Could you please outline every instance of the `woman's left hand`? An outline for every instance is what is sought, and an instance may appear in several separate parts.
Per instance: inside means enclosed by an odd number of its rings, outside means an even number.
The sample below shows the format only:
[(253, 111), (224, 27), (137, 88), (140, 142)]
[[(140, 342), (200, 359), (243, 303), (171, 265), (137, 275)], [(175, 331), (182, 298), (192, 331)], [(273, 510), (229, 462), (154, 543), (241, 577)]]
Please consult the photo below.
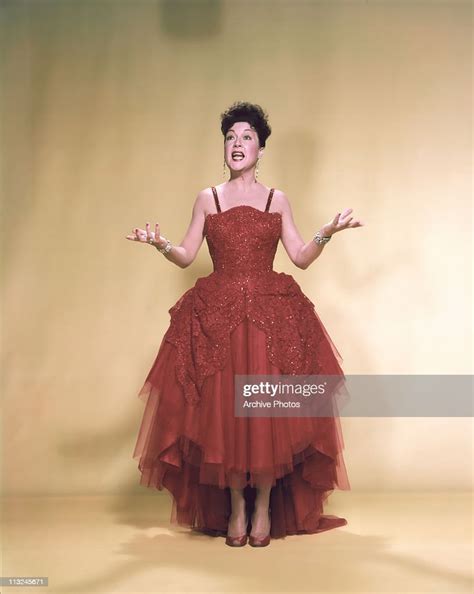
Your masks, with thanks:
[(346, 208), (342, 213), (338, 213), (330, 223), (328, 223), (321, 228), (320, 232), (323, 236), (328, 237), (339, 231), (346, 229), (351, 228), (359, 227), (364, 225), (364, 223), (358, 220), (353, 220), (353, 216), (349, 217), (349, 214), (354, 210), (351, 208)]

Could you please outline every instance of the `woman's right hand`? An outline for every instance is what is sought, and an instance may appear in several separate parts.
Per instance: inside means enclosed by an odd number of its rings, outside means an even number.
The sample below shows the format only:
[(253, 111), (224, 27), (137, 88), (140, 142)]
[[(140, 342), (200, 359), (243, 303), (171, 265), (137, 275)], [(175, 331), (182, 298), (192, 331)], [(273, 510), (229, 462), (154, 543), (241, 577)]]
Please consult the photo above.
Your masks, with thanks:
[(146, 243), (161, 248), (165, 246), (167, 242), (166, 238), (162, 237), (159, 232), (159, 225), (157, 222), (155, 225), (155, 232), (150, 231), (150, 225), (147, 221), (146, 225), (146, 229), (136, 228), (133, 229), (133, 235), (127, 235), (126, 239), (137, 242)]

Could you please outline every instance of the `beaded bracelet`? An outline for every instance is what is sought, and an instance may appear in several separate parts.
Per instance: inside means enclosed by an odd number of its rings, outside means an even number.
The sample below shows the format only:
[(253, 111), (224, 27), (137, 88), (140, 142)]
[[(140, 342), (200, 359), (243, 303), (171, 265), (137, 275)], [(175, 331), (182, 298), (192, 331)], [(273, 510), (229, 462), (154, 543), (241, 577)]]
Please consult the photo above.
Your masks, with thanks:
[(161, 247), (156, 246), (158, 251), (161, 253), (165, 254), (169, 252), (173, 246), (169, 240), (167, 240), (167, 242), (165, 246), (160, 248)]
[(332, 236), (321, 236), (320, 232), (318, 231), (313, 238), (313, 241), (318, 244), (325, 244), (330, 241), (331, 237)]
[(159, 252), (164, 254), (169, 252), (173, 246), (169, 240), (166, 240), (167, 244), (163, 247), (159, 247), (159, 246), (155, 244), (154, 239), (150, 238), (148, 242), (149, 244), (154, 245)]

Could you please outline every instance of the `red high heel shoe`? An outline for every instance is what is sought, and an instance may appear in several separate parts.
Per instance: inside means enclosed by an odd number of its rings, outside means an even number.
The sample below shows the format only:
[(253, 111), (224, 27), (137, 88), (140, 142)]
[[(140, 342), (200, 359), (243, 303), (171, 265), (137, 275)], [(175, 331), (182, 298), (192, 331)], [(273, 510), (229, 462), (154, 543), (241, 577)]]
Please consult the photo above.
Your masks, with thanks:
[[(261, 537), (261, 536), (258, 537), (250, 535), (249, 538), (249, 545), (253, 547), (264, 547), (269, 545), (271, 539), (270, 532), (265, 536)], [(270, 510), (268, 514), (270, 523), (271, 523), (271, 519)]]
[[(225, 544), (229, 546), (236, 547), (241, 547), (246, 545), (248, 537), (247, 530), (243, 535), (235, 537), (233, 536), (226, 536)], [(246, 516), (246, 526), (248, 529), (248, 519)]]
[(229, 546), (236, 547), (241, 547), (246, 545), (247, 543), (247, 535), (246, 533), (241, 536), (235, 537), (226, 536), (225, 544)]

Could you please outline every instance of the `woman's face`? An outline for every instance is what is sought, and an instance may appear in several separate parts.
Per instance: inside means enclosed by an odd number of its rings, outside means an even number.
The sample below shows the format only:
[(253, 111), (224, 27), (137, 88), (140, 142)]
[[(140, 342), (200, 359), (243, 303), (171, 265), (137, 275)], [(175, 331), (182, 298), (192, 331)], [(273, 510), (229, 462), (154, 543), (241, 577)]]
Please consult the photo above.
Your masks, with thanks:
[[(235, 122), (227, 132), (224, 142), (224, 155), (226, 163), (230, 169), (240, 171), (254, 167), (257, 160), (263, 153), (264, 149), (259, 147), (259, 142), (257, 133), (248, 122)], [(242, 155), (236, 154), (237, 153), (242, 153)]]

